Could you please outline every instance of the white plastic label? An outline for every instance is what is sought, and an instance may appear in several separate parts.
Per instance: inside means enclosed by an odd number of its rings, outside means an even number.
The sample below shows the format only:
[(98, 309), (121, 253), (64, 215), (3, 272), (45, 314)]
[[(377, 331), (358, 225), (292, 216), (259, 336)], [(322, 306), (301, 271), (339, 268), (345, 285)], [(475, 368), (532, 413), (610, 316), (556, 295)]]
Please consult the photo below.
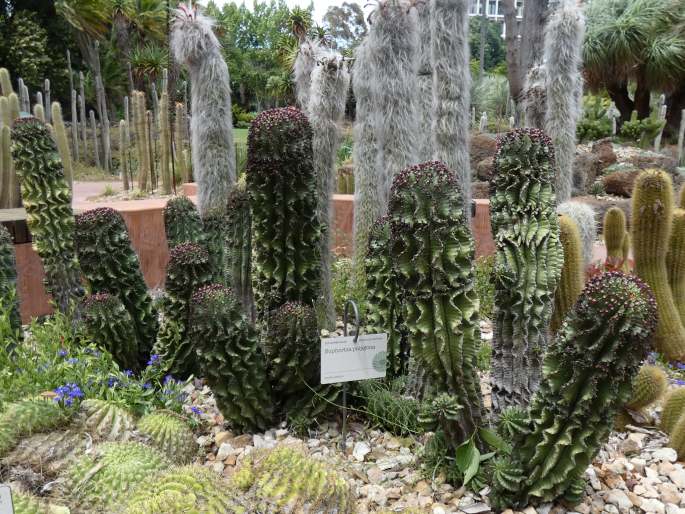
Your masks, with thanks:
[(387, 333), (371, 334), (359, 336), (358, 341), (354, 343), (354, 336), (326, 338), (321, 338), (321, 384), (336, 383), (385, 377), (387, 357)]
[(14, 509), (13, 507), (11, 490), (9, 486), (0, 484), (0, 514), (14, 514)]

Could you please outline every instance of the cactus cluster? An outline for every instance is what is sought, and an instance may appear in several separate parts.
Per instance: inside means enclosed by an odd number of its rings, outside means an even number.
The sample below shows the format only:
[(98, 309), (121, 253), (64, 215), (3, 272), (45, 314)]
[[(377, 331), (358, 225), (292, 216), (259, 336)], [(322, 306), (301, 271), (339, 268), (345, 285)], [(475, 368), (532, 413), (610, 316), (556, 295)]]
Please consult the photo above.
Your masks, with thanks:
[(79, 261), (92, 293), (108, 292), (119, 299), (132, 319), (132, 327), (137, 340), (138, 361), (144, 363), (154, 343), (158, 327), (157, 315), (141, 271), (138, 257), (132, 247), (127, 228), (121, 214), (111, 208), (98, 208), (76, 215), (76, 238)]
[(181, 416), (171, 411), (156, 411), (141, 418), (137, 424), (138, 431), (150, 438), (152, 444), (173, 462), (177, 464), (186, 464), (190, 462), (197, 452), (198, 447), (192, 430), (185, 419)]
[[(18, 333), (21, 328), (21, 320), (19, 310), (16, 267), (14, 247), (11, 235), (4, 225), (0, 225), (0, 299), (2, 299), (1, 307), (8, 310), (10, 325), (13, 331)], [(11, 304), (4, 304), (9, 300)]]
[(260, 317), (287, 301), (298, 301), (311, 305), (319, 299), (321, 284), (321, 272), (319, 250), (321, 226), (316, 213), (317, 201), (315, 193), (316, 187), (312, 156), (312, 137), (311, 128), (304, 114), (296, 108), (289, 107), (265, 111), (258, 115), (251, 124), (248, 136), (248, 158), (246, 176), (252, 214), (254, 261), (254, 284), (257, 309)]
[(34, 247), (42, 260), (46, 275), (46, 288), (61, 311), (69, 312), (73, 305), (77, 303), (83, 294), (80, 272), (74, 244), (74, 218), (71, 205), (71, 191), (64, 177), (64, 171), (53, 139), (46, 126), (35, 118), (22, 118), (15, 121), (12, 137), (12, 154), (17, 172), (21, 180), (21, 188), (24, 206), (27, 213), (27, 225), (32, 234)]
[(563, 250), (564, 259), (559, 282), (554, 298), (554, 308), (550, 326), (552, 332), (557, 332), (568, 312), (572, 307), (583, 289), (585, 278), (580, 234), (576, 223), (569, 217), (562, 215), (559, 219), (559, 235)]
[(499, 138), (495, 160), (495, 173), (491, 182), (491, 224), (496, 246), (495, 277), (495, 321), (492, 364), (493, 405), (497, 413), (512, 405), (525, 406), (537, 388), (540, 378), (542, 360), (547, 344), (547, 327), (551, 318), (555, 291), (558, 284), (563, 263), (563, 249), (560, 241), (558, 217), (555, 211), (554, 180), (554, 150), (550, 139), (539, 129), (516, 129)]
[(163, 214), (164, 216), (165, 230), (168, 247), (172, 248), (182, 243), (204, 243), (204, 236), (201, 219), (195, 205), (187, 196), (177, 196), (170, 199), (165, 206)]
[(39, 432), (55, 428), (66, 421), (67, 415), (57, 403), (46, 399), (25, 399), (6, 405), (0, 417), (0, 457), (2, 457), (16, 445), (20, 438)]
[(463, 408), (459, 422), (464, 433), (470, 435), (482, 420), (482, 403), (476, 361), (480, 341), (477, 297), (474, 291), (474, 279), (472, 262), (474, 255), (474, 244), (464, 213), (456, 175), (440, 162), (434, 161), (407, 168), (394, 177), (389, 206), (391, 237), (391, 254), (397, 270), (397, 294), (403, 298), (402, 316), (407, 330), (412, 353), (419, 365), (431, 373), (431, 380), (437, 391), (452, 394), (458, 398)]
[(613, 418), (630, 397), (634, 378), (649, 347), (650, 338), (656, 326), (656, 303), (648, 287), (640, 279), (617, 272), (608, 272), (591, 279), (545, 355), (543, 380), (529, 407), (524, 426), (514, 430), (510, 454), (497, 460), (493, 465), (493, 504), (500, 508), (524, 506), (563, 498), (571, 504), (579, 502), (585, 488), (583, 473), (610, 434)]
[(247, 430), (267, 429), (272, 417), (271, 392), (266, 373), (266, 361), (260, 345), (257, 331), (247, 319), (238, 301), (230, 290), (220, 285), (213, 284), (198, 288), (192, 298), (192, 310), (189, 336), (193, 353), (197, 353), (202, 360), (203, 373), (215, 396), (217, 405), (223, 414), (236, 428)]

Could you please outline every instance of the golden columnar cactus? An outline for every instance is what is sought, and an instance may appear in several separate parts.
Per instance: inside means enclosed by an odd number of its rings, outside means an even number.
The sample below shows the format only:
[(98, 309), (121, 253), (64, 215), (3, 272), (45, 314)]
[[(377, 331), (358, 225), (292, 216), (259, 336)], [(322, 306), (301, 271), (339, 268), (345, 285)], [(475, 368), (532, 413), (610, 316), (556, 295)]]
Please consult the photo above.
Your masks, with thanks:
[(672, 295), (682, 323), (685, 323), (685, 216), (685, 209), (678, 208), (674, 210), (673, 219), (673, 223), (668, 251), (666, 258), (666, 262), (668, 274), (668, 279)]
[(655, 349), (670, 359), (678, 359), (685, 356), (685, 329), (682, 323), (669, 285), (666, 258), (672, 227), (674, 204), (671, 177), (665, 172), (657, 170), (646, 170), (639, 175), (635, 183), (632, 201), (632, 237), (636, 274), (650, 286), (654, 293), (658, 308), (658, 324), (654, 339)]
[(677, 421), (685, 410), (685, 387), (678, 387), (670, 390), (665, 398), (662, 410), (660, 427), (662, 431), (670, 434)]
[(630, 410), (640, 410), (650, 405), (659, 400), (666, 390), (668, 385), (668, 378), (663, 368), (655, 365), (643, 365), (638, 374), (633, 382), (632, 397), (626, 405)]
[(584, 262), (582, 252), (582, 244), (579, 230), (575, 222), (567, 216), (563, 215), (559, 218), (560, 236), (564, 257), (564, 262), (559, 283), (555, 293), (554, 304), (554, 309), (551, 321), (551, 328), (554, 333), (559, 329), (567, 313), (574, 305), (584, 286)]
[(615, 263), (619, 263), (627, 259), (627, 255), (624, 250), (624, 243), (627, 232), (626, 225), (626, 219), (623, 210), (617, 207), (611, 207), (606, 213), (604, 217), (603, 228), (603, 236), (607, 253), (607, 258)]

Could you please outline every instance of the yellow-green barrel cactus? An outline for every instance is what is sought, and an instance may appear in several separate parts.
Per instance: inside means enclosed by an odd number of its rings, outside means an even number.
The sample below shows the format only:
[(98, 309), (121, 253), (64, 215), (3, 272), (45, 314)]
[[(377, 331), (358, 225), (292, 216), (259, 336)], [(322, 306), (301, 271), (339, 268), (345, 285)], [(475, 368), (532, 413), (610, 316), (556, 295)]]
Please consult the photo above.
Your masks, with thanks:
[(152, 444), (164, 454), (168, 459), (177, 464), (185, 464), (190, 463), (197, 453), (198, 446), (191, 428), (183, 417), (171, 411), (156, 411), (140, 418), (137, 425), (139, 432), (150, 438)]
[(68, 313), (83, 295), (80, 270), (74, 243), (74, 218), (71, 204), (72, 198), (70, 187), (65, 179), (63, 167), (54, 141), (45, 124), (33, 117), (16, 119), (12, 133), (12, 157), (20, 180), (23, 203), (27, 213), (27, 224), (33, 238), (33, 245), (42, 260), (46, 276), (46, 289), (62, 312)]
[(157, 313), (155, 309), (142, 273), (138, 257), (133, 249), (125, 222), (120, 213), (111, 208), (98, 208), (76, 215), (76, 238), (78, 255), (81, 267), (93, 293), (107, 292), (119, 299), (130, 315), (134, 332), (137, 339), (137, 360), (144, 365), (155, 341), (158, 328)]
[(19, 309), (15, 252), (12, 238), (8, 230), (2, 225), (0, 225), (0, 305), (3, 310), (7, 310), (11, 328), (15, 333), (19, 333), (21, 329), (21, 320)]
[(365, 329), (367, 333), (380, 333), (384, 332), (388, 334), (386, 378), (392, 379), (407, 372), (408, 349), (403, 325), (401, 320), (402, 308), (401, 298), (399, 294), (396, 273), (390, 253), (390, 225), (388, 217), (384, 216), (378, 219), (371, 228), (369, 235), (369, 244), (364, 264), (366, 279), (367, 303)]
[(654, 292), (659, 312), (659, 320), (653, 343), (656, 350), (670, 359), (679, 359), (685, 357), (685, 329), (679, 315), (669, 283), (666, 256), (668, 252), (672, 229), (674, 205), (672, 182), (670, 176), (665, 172), (657, 170), (646, 170), (641, 173), (635, 181), (632, 200), (632, 240), (636, 274), (650, 286)]
[(297, 302), (288, 302), (269, 314), (266, 333), (263, 343), (274, 396), (280, 414), (292, 417), (302, 416), (313, 419), (335, 401), (340, 390), (333, 385), (320, 385), (320, 333), (314, 308)]
[(551, 321), (551, 332), (556, 332), (563, 322), (566, 315), (573, 306), (582, 291), (585, 280), (584, 260), (582, 253), (582, 244), (579, 231), (575, 222), (563, 214), (559, 219), (560, 239), (562, 244), (564, 261), (559, 282), (554, 299), (554, 309)]
[(397, 294), (403, 298), (402, 316), (407, 330), (412, 353), (420, 366), (431, 373), (431, 383), (437, 390), (457, 397), (462, 406), (459, 423), (462, 433), (468, 437), (480, 424), (482, 419), (482, 401), (476, 363), (480, 342), (478, 300), (474, 290), (474, 274), (473, 270), (474, 244), (468, 222), (465, 218), (457, 175), (440, 162), (434, 161), (407, 168), (394, 176), (389, 205), (391, 236), (391, 254), (397, 269)]
[(632, 393), (630, 398), (626, 405), (629, 409), (638, 411), (658, 401), (664, 394), (668, 386), (668, 378), (663, 368), (659, 366), (646, 364), (641, 367), (632, 385)]
[(607, 253), (607, 258), (611, 260), (614, 264), (622, 263), (628, 256), (624, 252), (624, 246), (625, 238), (627, 233), (626, 220), (623, 210), (617, 207), (610, 207), (605, 214), (603, 222), (603, 236)]
[(67, 420), (67, 415), (58, 403), (45, 399), (38, 398), (17, 401), (6, 405), (0, 417), (0, 458), (15, 446), (21, 437), (25, 437), (37, 432), (53, 429)]
[(648, 350), (651, 336), (656, 326), (656, 304), (649, 288), (640, 279), (617, 272), (606, 272), (589, 282), (547, 351), (543, 367), (543, 379), (529, 406), (525, 425), (512, 434), (510, 453), (493, 462), (493, 491), (490, 497), (496, 508), (517, 508), (563, 499), (571, 504), (579, 503), (585, 490), (584, 472), (609, 436), (614, 418), (631, 395), (633, 381)]
[(666, 262), (668, 274), (669, 285), (682, 323), (685, 323), (685, 209), (678, 208), (674, 210), (672, 228), (668, 252), (666, 256)]
[(226, 216), (226, 226), (224, 231), (226, 254), (226, 264), (224, 280), (232, 289), (241, 302), (245, 311), (251, 319), (255, 317), (255, 310), (252, 283), (252, 218), (248, 194), (244, 178), (240, 178), (229, 195)]
[(255, 118), (250, 127), (248, 137), (248, 156), (246, 176), (252, 214), (253, 242), (255, 261), (253, 283), (258, 314), (262, 316), (288, 301), (298, 301), (311, 305), (321, 297), (321, 267), (319, 247), (321, 225), (317, 216), (316, 179), (313, 164), (311, 127), (305, 115), (293, 106), (265, 111)]
[(13, 491), (12, 494), (12, 500), (14, 509), (13, 514), (70, 514), (70, 509), (64, 506), (50, 503), (41, 498), (23, 492)]
[(80, 430), (87, 432), (94, 441), (121, 441), (129, 439), (135, 427), (135, 423), (132, 415), (121, 406), (110, 401), (99, 399), (89, 399), (82, 401), (79, 407), (79, 415), (77, 420)]
[(676, 450), (679, 460), (683, 460), (685, 457), (685, 415), (681, 415), (674, 425), (670, 433), (669, 446), (670, 447)]
[(94, 451), (85, 454), (72, 464), (65, 472), (64, 491), (71, 504), (73, 513), (108, 513), (115, 512), (117, 507), (128, 498), (132, 490), (141, 483), (149, 480), (156, 472), (168, 468), (170, 462), (157, 450), (138, 442), (108, 442), (95, 447)]
[(496, 258), (494, 267), (495, 287), (495, 310), (491, 384), (493, 407), (497, 414), (510, 405), (526, 406), (539, 385), (543, 357), (548, 343), (548, 326), (551, 319), (554, 301), (554, 293), (558, 285), (563, 263), (563, 249), (560, 241), (558, 217), (555, 211), (555, 168), (554, 149), (550, 138), (539, 129), (516, 129), (498, 139), (494, 174), (490, 184), (491, 227), (496, 247)]
[(256, 330), (248, 320), (238, 301), (230, 290), (220, 285), (213, 284), (198, 289), (192, 297), (192, 312), (189, 330), (193, 352), (197, 353), (200, 361), (201, 376), (205, 377), (214, 394), (218, 408), (224, 416), (235, 428), (243, 430), (264, 430), (269, 427), (272, 419), (271, 390), (266, 371), (266, 361)]
[(354, 512), (354, 500), (348, 483), (329, 466), (308, 456), (301, 450), (294, 447), (283, 446), (264, 453), (256, 452), (247, 457), (233, 478), (233, 485), (246, 493), (255, 503), (255, 508), (259, 508), (262, 502), (270, 503), (278, 508), (273, 512), (312, 512), (346, 514)]
[(667, 392), (662, 408), (660, 424), (660, 429), (668, 434), (670, 434), (677, 421), (685, 411), (685, 387), (676, 387)]
[(165, 231), (168, 247), (171, 248), (182, 243), (204, 243), (204, 233), (201, 220), (195, 204), (186, 196), (177, 196), (170, 199), (167, 203), (164, 209), (164, 215)]

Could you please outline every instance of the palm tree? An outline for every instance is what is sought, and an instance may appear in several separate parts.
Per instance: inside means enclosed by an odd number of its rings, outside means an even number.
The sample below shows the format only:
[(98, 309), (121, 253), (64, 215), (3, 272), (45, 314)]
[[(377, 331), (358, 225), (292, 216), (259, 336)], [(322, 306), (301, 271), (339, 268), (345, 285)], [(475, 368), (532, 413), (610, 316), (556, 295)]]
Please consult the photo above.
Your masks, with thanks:
[[(629, 119), (632, 111), (636, 110), (640, 119), (650, 116), (650, 98), (652, 92), (663, 92), (671, 95), (668, 101), (671, 112), (680, 111), (679, 107), (685, 102), (685, 6), (685, 0), (591, 0), (586, 9), (588, 25), (583, 51), (587, 84), (594, 89), (606, 89), (619, 110), (623, 120)], [(630, 97), (628, 87), (632, 81), (635, 85), (634, 98)]]
[(289, 19), (289, 22), (292, 34), (297, 38), (300, 43), (304, 40), (312, 24), (312, 19), (311, 14), (308, 10), (298, 7), (294, 7), (291, 12)]

